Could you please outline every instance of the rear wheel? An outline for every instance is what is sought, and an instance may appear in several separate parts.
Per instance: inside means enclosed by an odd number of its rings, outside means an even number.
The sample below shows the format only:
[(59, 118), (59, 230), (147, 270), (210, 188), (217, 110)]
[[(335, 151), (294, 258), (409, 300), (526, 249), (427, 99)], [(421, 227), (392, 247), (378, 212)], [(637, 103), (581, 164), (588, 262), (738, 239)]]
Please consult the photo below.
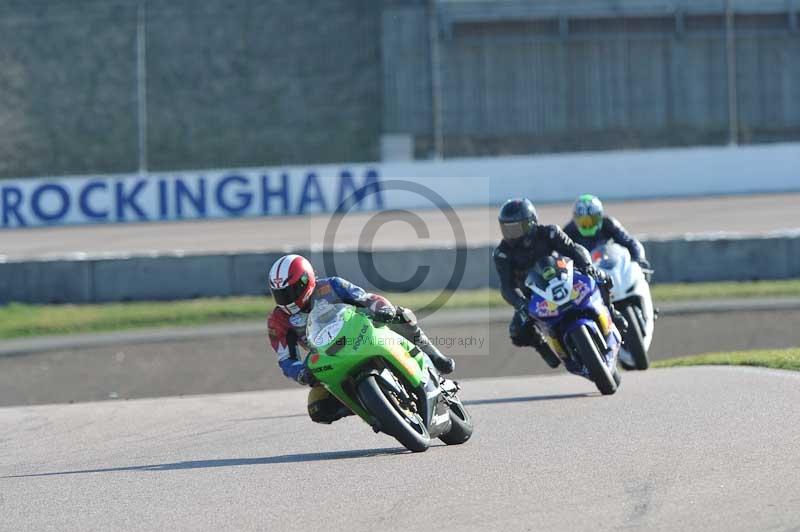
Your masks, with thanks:
[(579, 358), (588, 369), (590, 377), (597, 387), (600, 392), (604, 395), (613, 395), (617, 390), (617, 384), (612, 373), (603, 362), (602, 357), (586, 326), (581, 326), (570, 333), (569, 336), (572, 346)]
[(439, 438), (442, 442), (448, 445), (459, 445), (467, 442), (471, 437), (473, 433), (473, 423), (470, 415), (460, 401), (454, 401), (448, 405), (450, 409), (449, 417), (452, 423), (452, 429), (447, 433)]
[(396, 438), (402, 445), (412, 452), (424, 452), (430, 447), (430, 436), (426, 427), (420, 416), (402, 404), (395, 392), (380, 379), (371, 374), (358, 384), (358, 395), (367, 411), (379, 421), (381, 431)]
[(628, 322), (628, 329), (625, 335), (624, 342), (626, 350), (630, 352), (635, 362), (635, 369), (640, 370), (647, 370), (649, 367), (649, 361), (646, 349), (644, 343), (643, 333), (636, 306), (629, 305), (624, 308), (624, 314)]

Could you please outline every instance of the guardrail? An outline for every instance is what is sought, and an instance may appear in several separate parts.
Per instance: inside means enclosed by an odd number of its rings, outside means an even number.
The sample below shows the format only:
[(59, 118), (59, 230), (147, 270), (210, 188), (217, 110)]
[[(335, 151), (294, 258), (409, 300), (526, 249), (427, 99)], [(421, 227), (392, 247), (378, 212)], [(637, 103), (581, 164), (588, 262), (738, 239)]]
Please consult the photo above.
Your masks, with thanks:
[[(142, 256), (82, 257), (52, 260), (9, 261), (0, 263), (0, 302), (51, 303), (92, 303), (151, 300), (167, 300), (265, 294), (268, 269), (281, 252), (255, 253), (202, 255), (158, 254)], [(701, 237), (672, 240), (644, 240), (648, 256), (657, 272), (655, 281), (660, 283), (687, 282), (774, 280), (800, 277), (800, 232), (758, 237)], [(367, 288), (382, 291), (439, 290), (447, 288), (464, 290), (498, 286), (498, 282), (491, 257), (493, 249), (489, 247), (454, 249), (387, 250), (369, 253), (352, 250), (333, 253), (334, 271), (323, 271), (326, 275), (337, 274)], [(310, 251), (305, 254), (322, 270), (325, 262), (321, 251)], [(463, 273), (458, 269), (460, 255)]]

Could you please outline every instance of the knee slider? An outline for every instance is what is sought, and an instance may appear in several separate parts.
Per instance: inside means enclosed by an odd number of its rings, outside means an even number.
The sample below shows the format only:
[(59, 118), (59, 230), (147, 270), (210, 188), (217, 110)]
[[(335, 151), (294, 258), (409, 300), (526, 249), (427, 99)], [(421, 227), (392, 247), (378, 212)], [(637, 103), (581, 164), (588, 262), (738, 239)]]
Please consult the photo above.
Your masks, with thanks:
[(308, 413), (311, 420), (316, 423), (323, 424), (330, 424), (335, 421), (333, 411), (332, 413), (328, 407), (327, 409), (324, 401), (323, 401), (308, 404)]
[(528, 345), (524, 342), (524, 340), (517, 336), (511, 336), (511, 341), (514, 346), (519, 347), (524, 347)]

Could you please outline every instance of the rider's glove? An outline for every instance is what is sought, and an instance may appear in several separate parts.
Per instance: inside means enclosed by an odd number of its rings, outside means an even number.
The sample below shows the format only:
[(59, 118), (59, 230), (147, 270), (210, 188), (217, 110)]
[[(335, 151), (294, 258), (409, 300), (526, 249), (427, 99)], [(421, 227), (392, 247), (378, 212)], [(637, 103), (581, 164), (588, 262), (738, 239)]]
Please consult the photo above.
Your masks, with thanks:
[(585, 268), (585, 273), (589, 276), (595, 279), (598, 284), (606, 287), (610, 290), (613, 286), (613, 280), (605, 271), (594, 266), (591, 265)]
[(418, 321), (414, 312), (410, 309), (402, 307), (397, 307), (396, 314), (396, 320), (402, 323), (414, 326), (418, 326)]
[(375, 319), (382, 322), (392, 322), (397, 314), (397, 310), (394, 306), (387, 302), (378, 300), (373, 303), (369, 308), (370, 311)]
[(636, 261), (640, 266), (643, 272), (645, 279), (648, 283), (651, 282), (653, 271), (649, 262), (646, 259), (642, 258)]
[(307, 386), (314, 386), (317, 382), (317, 380), (309, 368), (303, 368), (300, 372), (297, 377), (297, 382), (302, 385)]
[(583, 268), (586, 275), (593, 278), (599, 282), (603, 282), (607, 276), (604, 271), (599, 269), (592, 265), (589, 265)]

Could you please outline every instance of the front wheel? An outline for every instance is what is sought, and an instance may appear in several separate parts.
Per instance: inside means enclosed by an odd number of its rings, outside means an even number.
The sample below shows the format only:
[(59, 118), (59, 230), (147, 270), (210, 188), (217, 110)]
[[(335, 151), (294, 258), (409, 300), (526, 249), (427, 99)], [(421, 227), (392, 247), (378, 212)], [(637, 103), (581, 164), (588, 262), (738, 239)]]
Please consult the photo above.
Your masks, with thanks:
[(628, 323), (628, 329), (625, 335), (624, 341), (625, 347), (631, 354), (634, 360), (636, 370), (647, 370), (649, 367), (649, 361), (647, 351), (644, 344), (644, 335), (636, 312), (637, 308), (632, 305), (629, 305), (624, 308), (624, 313)]
[(586, 326), (582, 326), (569, 333), (569, 338), (573, 347), (576, 351), (578, 357), (588, 369), (590, 377), (597, 387), (600, 392), (604, 395), (612, 395), (616, 392), (618, 387), (613, 375), (604, 362), (601, 355)]
[(449, 416), (452, 423), (452, 427), (450, 431), (438, 439), (447, 445), (459, 445), (465, 443), (471, 438), (474, 429), (471, 417), (459, 399), (449, 403)]
[(369, 375), (358, 384), (358, 395), (367, 411), (378, 420), (382, 432), (394, 437), (411, 452), (424, 452), (429, 448), (431, 440), (427, 428), (419, 415), (404, 408), (396, 394), (378, 378), (374, 375)]

